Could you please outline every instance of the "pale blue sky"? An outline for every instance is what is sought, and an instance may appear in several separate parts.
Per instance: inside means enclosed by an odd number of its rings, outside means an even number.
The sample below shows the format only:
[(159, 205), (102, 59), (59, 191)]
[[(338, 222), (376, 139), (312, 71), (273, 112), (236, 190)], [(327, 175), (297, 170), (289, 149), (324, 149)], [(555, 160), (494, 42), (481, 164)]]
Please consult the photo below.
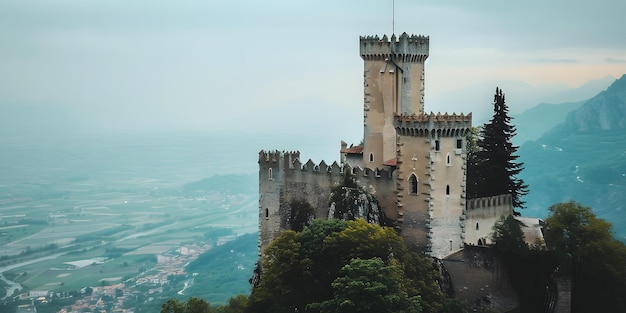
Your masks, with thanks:
[[(333, 132), (346, 139), (357, 141), (362, 131), (362, 63), (358, 51), (358, 36), (391, 34), (392, 0), (296, 1), (292, 0), (162, 1), (5, 0), (0, 3), (0, 121), (6, 129), (52, 130), (85, 126), (100, 129), (174, 129), (288, 131), (295, 133), (312, 132)], [(426, 69), (426, 111), (479, 111), (490, 104), (470, 99), (465, 103), (445, 96), (471, 87), (484, 88), (485, 102), (489, 102), (494, 86), (521, 82), (551, 90), (561, 90), (610, 75), (617, 78), (626, 72), (626, 42), (624, 34), (626, 2), (619, 0), (579, 1), (500, 1), (488, 0), (420, 1), (396, 0), (395, 32), (430, 35), (430, 55)], [(509, 103), (529, 95), (508, 94)]]

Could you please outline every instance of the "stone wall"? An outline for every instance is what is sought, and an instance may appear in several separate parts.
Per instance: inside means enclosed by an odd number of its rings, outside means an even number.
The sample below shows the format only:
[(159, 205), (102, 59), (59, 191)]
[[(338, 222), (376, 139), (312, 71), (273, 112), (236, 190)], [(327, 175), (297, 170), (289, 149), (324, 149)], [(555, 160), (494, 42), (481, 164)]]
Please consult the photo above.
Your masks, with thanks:
[(464, 249), (446, 257), (442, 262), (451, 279), (455, 297), (466, 300), (469, 305), (477, 311), (488, 309), (494, 309), (500, 312), (509, 312), (517, 308), (519, 304), (519, 300), (512, 286), (508, 283), (508, 279), (505, 267), (497, 257), (492, 248), (466, 246)]
[(344, 178), (344, 170), (354, 174), (358, 185), (363, 187), (377, 198), (386, 215), (393, 219), (397, 215), (395, 203), (394, 190), (395, 186), (393, 174), (383, 169), (377, 170), (353, 168), (348, 165), (342, 166), (335, 162), (329, 165), (323, 161), (317, 164), (310, 160), (303, 164), (300, 161), (300, 152), (260, 151), (259, 156), (259, 197), (260, 245), (261, 249), (265, 247), (283, 231), (290, 228), (289, 222), (291, 211), (289, 204), (292, 200), (304, 200), (313, 207), (315, 219), (328, 219), (330, 194), (332, 187), (341, 184)]
[(465, 213), (464, 242), (470, 245), (486, 245), (492, 243), (493, 226), (504, 216), (511, 215), (513, 212), (512, 199), (510, 194), (473, 199), (467, 201), (467, 205)]

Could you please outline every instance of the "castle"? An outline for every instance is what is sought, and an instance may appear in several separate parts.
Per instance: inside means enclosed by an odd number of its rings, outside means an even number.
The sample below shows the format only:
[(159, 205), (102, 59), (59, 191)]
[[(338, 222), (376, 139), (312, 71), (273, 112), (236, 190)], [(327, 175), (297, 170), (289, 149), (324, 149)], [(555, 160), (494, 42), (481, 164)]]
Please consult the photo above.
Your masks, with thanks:
[(332, 163), (307, 161), (302, 163), (299, 151), (260, 151), (259, 156), (259, 203), (260, 251), (284, 230), (290, 229), (291, 206), (294, 200), (307, 202), (313, 209), (315, 218), (328, 218), (330, 189), (343, 181), (343, 175), (348, 171), (355, 176), (357, 184), (375, 196), (387, 217), (392, 220), (408, 246), (422, 249), (432, 256), (441, 259), (460, 250), (466, 245), (484, 245), (489, 243), (493, 225), (501, 216), (513, 213), (510, 194), (470, 200), (466, 199), (466, 135), (472, 127), (472, 114), (424, 113), (424, 64), (429, 55), (429, 37), (404, 34), (400, 36), (360, 37), (360, 55), (364, 62), (364, 136), (362, 145), (348, 147), (345, 142), (341, 142), (340, 159)]

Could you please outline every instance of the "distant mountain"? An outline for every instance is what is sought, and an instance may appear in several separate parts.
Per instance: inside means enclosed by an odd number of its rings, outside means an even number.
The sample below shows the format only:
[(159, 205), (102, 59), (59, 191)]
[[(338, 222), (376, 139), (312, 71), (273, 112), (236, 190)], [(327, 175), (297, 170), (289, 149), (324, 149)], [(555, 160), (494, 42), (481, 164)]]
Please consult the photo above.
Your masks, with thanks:
[(473, 115), (473, 124), (479, 125), (489, 120), (492, 115), (493, 94), (497, 86), (505, 92), (508, 105), (513, 116), (518, 115), (539, 103), (551, 103), (555, 104), (567, 102), (574, 102), (589, 99), (608, 87), (616, 78), (609, 76), (603, 78), (590, 81), (576, 88), (572, 88), (563, 84), (546, 84), (532, 85), (525, 82), (512, 80), (488, 81), (475, 84), (458, 90), (448, 90), (444, 93), (436, 95), (426, 94), (426, 111), (432, 111), (436, 112), (444, 108), (450, 113), (454, 112), (458, 113), (462, 112), (467, 113), (471, 110)]
[(547, 207), (558, 202), (573, 200), (592, 207), (598, 216), (605, 219), (614, 225), (616, 236), (622, 240), (626, 240), (626, 216), (622, 211), (626, 210), (626, 123), (626, 74), (613, 83), (609, 88), (587, 101), (575, 111), (569, 113), (565, 121), (534, 141), (525, 142), (519, 150), (520, 160), (525, 163), (525, 169), (520, 175), (530, 186), (530, 194), (524, 198), (528, 206), (521, 214), (541, 216), (547, 215)]
[(537, 139), (556, 126), (564, 122), (568, 114), (583, 105), (587, 100), (575, 102), (568, 102), (556, 104), (541, 103), (517, 115), (512, 114), (513, 122), (517, 129), (517, 135), (513, 138), (514, 144), (519, 146), (528, 141)]

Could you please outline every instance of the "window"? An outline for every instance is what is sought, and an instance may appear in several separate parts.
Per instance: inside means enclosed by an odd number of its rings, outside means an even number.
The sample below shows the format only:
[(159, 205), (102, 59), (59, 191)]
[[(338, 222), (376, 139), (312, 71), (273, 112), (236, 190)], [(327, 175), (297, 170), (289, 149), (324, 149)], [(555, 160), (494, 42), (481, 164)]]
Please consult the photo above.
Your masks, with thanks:
[(458, 149), (462, 149), (462, 141), (461, 139), (457, 139), (456, 142), (456, 148)]
[(439, 140), (435, 140), (435, 151), (440, 151), (440, 142)]
[(408, 181), (409, 189), (409, 193), (415, 195), (419, 194), (418, 193), (418, 185), (419, 181), (416, 175), (415, 174), (411, 174)]
[(274, 169), (270, 168), (268, 170), (268, 178), (269, 180), (273, 180), (273, 170)]
[(476, 230), (479, 230), (479, 224), (477, 221), (476, 226)]
[(446, 164), (447, 166), (451, 166), (451, 156), (449, 152), (446, 157)]
[(374, 162), (374, 157), (373, 153), (370, 153), (369, 156), (369, 162)]
[(265, 210), (265, 218), (269, 218), (269, 210), (267, 207)]
[(450, 194), (450, 187), (448, 184), (446, 187), (446, 195), (449, 196)]

